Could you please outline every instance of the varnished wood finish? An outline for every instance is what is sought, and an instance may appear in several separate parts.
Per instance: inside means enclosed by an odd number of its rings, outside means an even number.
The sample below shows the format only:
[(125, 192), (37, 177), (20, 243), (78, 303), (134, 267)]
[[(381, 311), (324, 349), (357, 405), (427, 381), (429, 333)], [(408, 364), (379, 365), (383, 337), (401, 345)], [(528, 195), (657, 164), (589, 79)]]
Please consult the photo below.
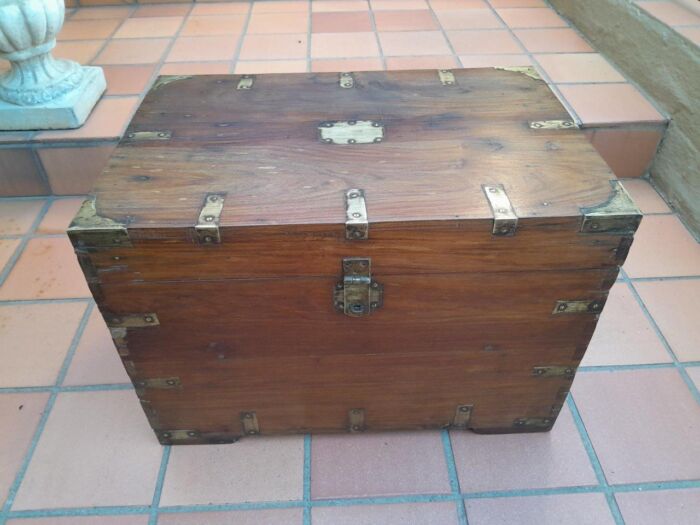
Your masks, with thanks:
[[(613, 176), (579, 130), (533, 130), (528, 122), (570, 118), (543, 82), (519, 73), (489, 69), (455, 71), (457, 86), (442, 86), (436, 71), (355, 73), (355, 89), (340, 89), (337, 74), (258, 75), (251, 90), (235, 90), (238, 76), (207, 76), (161, 81), (147, 96), (123, 140), (95, 188), (97, 214), (122, 224), (129, 230), (126, 245), (92, 244), (78, 234), (71, 237), (97, 304), (106, 320), (151, 424), (162, 443), (231, 442), (245, 433), (240, 414), (255, 412), (262, 434), (348, 431), (350, 409), (364, 409), (366, 430), (437, 428), (449, 426), (459, 405), (474, 405), (468, 427), (484, 433), (550, 430), (595, 328), (598, 313), (553, 314), (557, 301), (598, 301), (602, 305), (630, 246), (631, 235), (581, 233), (582, 209), (608, 201)], [(332, 298), (344, 257), (370, 257), (373, 279), (384, 286), (383, 306), (367, 317), (351, 318), (336, 309)], [(317, 124), (329, 120), (378, 120), (387, 128), (383, 143), (344, 146), (320, 143)], [(519, 219), (513, 236), (493, 236), (493, 214), (481, 186), (502, 184)], [(350, 187), (366, 190), (369, 240), (346, 241), (344, 192)], [(199, 244), (194, 229), (207, 193), (226, 193), (220, 227), (220, 244)], [(556, 377), (538, 377), (533, 367), (568, 367), (572, 373)], [(157, 315), (157, 322), (121, 328), (119, 318)], [(137, 140), (140, 132), (169, 132), (158, 140)]]

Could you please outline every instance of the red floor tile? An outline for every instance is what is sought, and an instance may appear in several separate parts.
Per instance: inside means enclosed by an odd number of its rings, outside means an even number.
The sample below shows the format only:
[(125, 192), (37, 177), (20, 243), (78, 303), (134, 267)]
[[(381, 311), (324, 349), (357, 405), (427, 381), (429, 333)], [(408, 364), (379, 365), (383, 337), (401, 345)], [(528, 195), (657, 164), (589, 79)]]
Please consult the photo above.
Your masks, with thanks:
[(613, 525), (615, 521), (608, 507), (604, 494), (563, 494), (555, 495), (466, 500), (466, 507), (470, 524), (479, 525), (495, 525), (508, 524), (529, 525)]
[(77, 298), (89, 297), (89, 292), (84, 277), (75, 257), (72, 246), (67, 238), (39, 238), (30, 240), (5, 282), (0, 288), (0, 300), (29, 299)]
[(247, 34), (271, 34), (302, 33), (308, 31), (309, 23), (309, 17), (307, 12), (284, 13), (253, 13), (248, 23), (247, 30)]
[(633, 284), (669, 344), (680, 361), (700, 361), (700, 308), (700, 280), (680, 280), (649, 282), (638, 282)]
[(96, 20), (113, 18), (120, 19), (126, 19), (133, 11), (133, 6), (110, 6), (108, 7), (83, 7), (77, 10), (71, 17), (70, 21), (81, 20)]
[(476, 29), (486, 29), (501, 28), (504, 26), (491, 9), (466, 9), (459, 11), (438, 11), (437, 16), (443, 28), (447, 30)]
[(379, 33), (379, 37), (381, 44), (384, 56), (413, 56), (440, 55), (451, 54), (451, 51), (441, 31), (405, 31), (401, 32), (385, 32)]
[(457, 54), (514, 54), (521, 53), (522, 49), (514, 38), (506, 30), (471, 30), (469, 31), (449, 31), (448, 36)]
[(36, 230), (37, 234), (65, 234), (66, 230), (75, 216), (85, 199), (84, 196), (77, 197), (57, 199), (53, 202)]
[(216, 62), (167, 63), (162, 66), (159, 71), (159, 75), (189, 75), (212, 74), (226, 74), (231, 72), (231, 65), (230, 61), (214, 61)]
[(565, 20), (558, 16), (554, 10), (549, 8), (498, 8), (496, 11), (508, 26), (512, 28), (535, 28), (558, 27), (567, 27), (568, 25)]
[(2, 367), (0, 367), (0, 387), (49, 386), (56, 382), (57, 376), (76, 333), (86, 308), (86, 302), (51, 304), (7, 305), (0, 306), (0, 338), (3, 342), (2, 347)]
[(125, 20), (114, 35), (114, 38), (141, 38), (170, 37), (174, 36), (182, 24), (184, 17), (154, 17), (132, 18)]
[(536, 59), (547, 74), (554, 83), (570, 83), (625, 82), (625, 78), (600, 55), (595, 53), (583, 53), (565, 54), (549, 54), (535, 55)]
[(374, 11), (389, 10), (421, 10), (426, 9), (429, 7), (426, 0), (370, 0), (371, 7)]
[(293, 508), (291, 509), (278, 509), (222, 512), (178, 513), (161, 514), (158, 520), (158, 525), (303, 525), (303, 509)]
[(321, 435), (313, 437), (311, 464), (311, 494), (313, 499), (325, 499), (345, 497), (364, 497), (432, 493), (450, 493), (450, 488), (440, 434), (436, 432), (418, 432), (370, 433), (363, 435)]
[(112, 66), (102, 66), (107, 82), (107, 95), (139, 95), (146, 90), (151, 81), (155, 67), (152, 65), (114, 65)]
[(66, 21), (58, 36), (58, 40), (92, 40), (110, 38), (121, 23), (121, 19), (105, 19), (103, 20), (86, 20)]
[(302, 498), (304, 444), (302, 436), (245, 438), (234, 444), (184, 447), (173, 447), (162, 493), (161, 505), (214, 504), (271, 501), (283, 501), (296, 500)]
[(700, 478), (700, 442), (697, 438), (700, 427), (700, 407), (693, 397), (677, 371), (672, 369), (641, 370), (577, 374), (572, 391), (577, 405), (608, 482), (612, 484), (694, 479)]
[(623, 283), (616, 283), (612, 288), (599, 322), (588, 349), (581, 364), (588, 366), (643, 364), (671, 362), (671, 359), (627, 284)]
[(463, 68), (500, 67), (531, 66), (532, 62), (528, 55), (522, 54), (511, 54), (497, 55), (461, 55), (459, 58)]
[(21, 465), (49, 397), (49, 393), (15, 393), (13, 394), (0, 394), (0, 419), (3, 423), (0, 427), (0, 502), (4, 502), (11, 486)]
[(642, 179), (624, 179), (623, 185), (641, 211), (646, 214), (651, 213), (669, 213), (671, 211), (668, 205), (649, 181)]
[(131, 16), (134, 17), (159, 17), (184, 16), (188, 14), (192, 8), (192, 4), (189, 2), (184, 3), (176, 3), (157, 5), (159, 4), (143, 5), (144, 4), (138, 6)]
[(546, 7), (544, 0), (489, 0), (489, 3), (495, 8), (514, 8), (537, 7)]
[(159, 62), (170, 43), (170, 39), (166, 38), (132, 38), (130, 39), (119, 39), (110, 41), (100, 53), (97, 57), (94, 62), (99, 65), (122, 64), (147, 64)]
[(92, 313), (73, 356), (70, 367), (64, 380), (65, 385), (79, 385), (129, 383), (130, 380), (114, 346), (111, 335), (96, 307)]
[(558, 418), (552, 431), (545, 433), (491, 435), (481, 435), (470, 432), (459, 431), (450, 433), (462, 492), (476, 492), (496, 490), (513, 490), (529, 488), (542, 488), (568, 486), (593, 485), (598, 483), (569, 410), (565, 407)]
[(617, 493), (615, 497), (623, 517), (628, 525), (656, 525), (660, 524), (687, 525), (696, 525), (700, 514), (700, 489), (688, 489), (684, 490), (671, 490)]
[(677, 32), (684, 36), (689, 40), (694, 43), (698, 46), (700, 46), (700, 27), (676, 27)]
[(339, 507), (317, 507), (312, 510), (312, 521), (314, 525), (405, 525), (409, 524), (432, 525), (455, 525), (459, 523), (455, 502), (441, 502), (439, 503), (412, 503), (369, 505), (358, 505)]
[(441, 56), (407, 57), (386, 57), (387, 70), (435, 69), (450, 69), (460, 66), (454, 56), (447, 55)]
[(671, 26), (685, 26), (700, 25), (700, 17), (684, 7), (677, 4), (671, 1), (637, 1), (636, 4), (641, 7), (659, 20)]
[(237, 74), (257, 74), (280, 73), (293, 73), (306, 72), (308, 65), (306, 60), (270, 60), (268, 61), (241, 61), (236, 63), (234, 72)]
[(138, 97), (123, 97), (121, 98), (102, 98), (95, 107), (85, 124), (81, 128), (70, 130), (42, 131), (37, 134), (37, 139), (44, 140), (52, 140), (109, 139), (119, 139), (137, 107)]
[(69, 393), (59, 394), (13, 505), (14, 510), (50, 508), (126, 505), (150, 505), (152, 499), (162, 454), (162, 450), (148, 424), (139, 402), (133, 391), (107, 391), (103, 392)]
[(379, 56), (379, 48), (374, 33), (352, 32), (354, 33), (314, 33), (311, 37), (311, 58), (366, 57)]
[(377, 31), (412, 31), (433, 30), (440, 29), (430, 10), (407, 10), (405, 11), (379, 11), (374, 14), (374, 17)]
[(45, 201), (44, 199), (0, 199), (0, 235), (19, 235), (27, 233), (42, 209)]
[(242, 34), (247, 16), (243, 14), (238, 14), (228, 15), (223, 14), (215, 16), (208, 15), (204, 16), (190, 16), (178, 35), (183, 36), (202, 36), (225, 35), (231, 35)]
[(200, 15), (209, 15), (246, 14), (250, 11), (251, 3), (244, 1), (239, 1), (235, 2), (228, 2), (224, 3), (220, 2), (206, 3), (207, 2), (197, 3), (193, 6), (190, 14), (191, 16)]
[(368, 0), (329, 0), (317, 1), (313, 1), (311, 6), (314, 13), (319, 12), (340, 12), (363, 11), (369, 10), (369, 5)]
[(295, 0), (269, 0), (271, 1), (259, 2), (253, 2), (252, 14), (261, 13), (279, 13), (286, 12), (284, 13), (297, 12), (307, 12), (309, 8), (308, 2)]
[(355, 11), (353, 12), (315, 12), (312, 14), (311, 27), (313, 33), (329, 33), (352, 32), (369, 32), (373, 31), (371, 19), (368, 11)]
[(565, 28), (554, 28), (550, 29), (528, 29), (516, 30), (513, 32), (529, 52), (538, 53), (584, 53), (593, 52), (593, 48), (577, 33), (573, 29)]
[(307, 52), (307, 43), (308, 39), (306, 33), (301, 33), (297, 34), (273, 35), (245, 35), (239, 57), (242, 60), (261, 60), (284, 59), (295, 59), (306, 58)]
[(148, 515), (138, 515), (130, 516), (126, 515), (124, 516), (79, 516), (57, 517), (11, 519), (7, 521), (7, 525), (147, 525), (149, 521)]
[(430, 4), (434, 11), (438, 12), (443, 11), (453, 11), (465, 9), (487, 9), (490, 7), (486, 0), (430, 0)]
[(54, 57), (72, 60), (84, 65), (89, 64), (103, 47), (106, 40), (83, 40), (81, 41), (62, 41), (58, 42), (53, 52)]
[(166, 58), (167, 62), (187, 62), (210, 61), (221, 61), (232, 60), (237, 47), (240, 36), (232, 34), (232, 35), (186, 37), (177, 38)]
[(313, 60), (311, 64), (311, 71), (316, 72), (334, 72), (357, 71), (374, 71), (383, 70), (384, 67), (380, 58), (359, 58), (355, 59), (327, 59)]
[(656, 129), (628, 129), (611, 127), (613, 128), (599, 128), (591, 131), (592, 135), (591, 142), (616, 175), (621, 178), (645, 176), (656, 154), (658, 146), (663, 136), (664, 130), (660, 128)]
[(643, 95), (634, 86), (627, 84), (586, 84), (584, 85), (563, 85), (558, 88), (566, 99), (570, 103), (585, 125), (596, 125), (621, 123), (644, 122), (662, 123), (666, 120)]
[(647, 277), (692, 276), (700, 275), (700, 244), (695, 240), (676, 216), (659, 216), (645, 216), (636, 234), (629, 254), (623, 269), (633, 278)]

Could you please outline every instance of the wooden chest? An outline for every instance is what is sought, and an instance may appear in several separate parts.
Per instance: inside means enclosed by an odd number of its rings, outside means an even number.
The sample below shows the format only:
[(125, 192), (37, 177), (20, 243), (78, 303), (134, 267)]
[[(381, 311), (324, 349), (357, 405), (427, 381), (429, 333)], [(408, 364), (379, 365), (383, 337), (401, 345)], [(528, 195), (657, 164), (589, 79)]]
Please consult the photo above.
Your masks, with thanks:
[(232, 442), (241, 435), (456, 427), (483, 432), (546, 431), (553, 426), (642, 215), (551, 91), (531, 68), (242, 76), (160, 77), (144, 101), (88, 200), (68, 230), (80, 263), (151, 424), (162, 444)]

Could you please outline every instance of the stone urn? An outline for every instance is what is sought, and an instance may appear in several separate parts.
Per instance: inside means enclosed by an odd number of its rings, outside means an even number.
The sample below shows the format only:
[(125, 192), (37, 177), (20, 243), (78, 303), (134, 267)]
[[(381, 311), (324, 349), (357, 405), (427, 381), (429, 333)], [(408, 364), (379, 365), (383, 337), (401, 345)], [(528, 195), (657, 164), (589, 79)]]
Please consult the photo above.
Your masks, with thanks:
[(65, 13), (64, 0), (0, 0), (0, 58), (10, 62), (10, 70), (0, 75), (0, 130), (28, 130), (74, 128), (82, 125), (107, 87), (102, 68), (82, 66), (74, 61), (54, 58), (51, 53), (56, 44), (56, 37), (62, 27)]

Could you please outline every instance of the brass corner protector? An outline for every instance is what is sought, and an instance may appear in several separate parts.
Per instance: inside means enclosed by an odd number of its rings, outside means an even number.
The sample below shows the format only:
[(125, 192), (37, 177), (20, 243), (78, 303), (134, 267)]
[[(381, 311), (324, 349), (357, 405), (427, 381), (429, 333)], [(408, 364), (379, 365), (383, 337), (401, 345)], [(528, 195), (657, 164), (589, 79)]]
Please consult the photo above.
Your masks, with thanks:
[(637, 230), (643, 215), (619, 180), (610, 180), (612, 189), (608, 199), (599, 205), (580, 208), (583, 216), (580, 232), (585, 233), (632, 234)]
[(535, 80), (543, 80), (536, 68), (532, 66), (512, 66), (510, 67), (495, 67), (492, 69), (519, 73), (531, 78)]
[(451, 426), (450, 424), (451, 428), (460, 429), (467, 429), (473, 410), (473, 405), (458, 405), (455, 410), (455, 414)]
[(355, 433), (359, 432), (363, 432), (366, 428), (365, 423), (365, 410), (361, 408), (355, 408), (348, 411), (349, 424), (348, 428), (350, 432)]
[(164, 86), (171, 83), (178, 81), (188, 79), (193, 77), (190, 75), (160, 75), (157, 79), (151, 88), (151, 91), (155, 91)]
[(106, 247), (130, 247), (131, 243), (128, 233), (127, 225), (105, 217), (98, 215), (96, 211), (95, 197), (90, 197), (84, 201), (69, 227), (67, 233), (75, 247), (99, 248)]

